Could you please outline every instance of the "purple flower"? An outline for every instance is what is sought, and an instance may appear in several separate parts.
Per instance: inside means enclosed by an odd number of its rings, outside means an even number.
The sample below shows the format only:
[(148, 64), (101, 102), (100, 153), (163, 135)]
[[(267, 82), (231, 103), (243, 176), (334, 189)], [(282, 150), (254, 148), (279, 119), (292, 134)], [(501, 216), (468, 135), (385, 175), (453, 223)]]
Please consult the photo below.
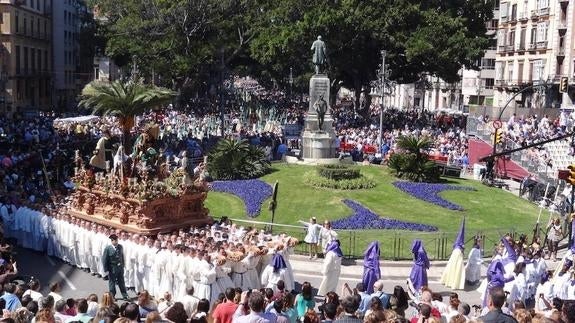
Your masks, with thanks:
[(332, 221), (332, 227), (336, 229), (394, 229), (398, 230), (421, 231), (429, 232), (438, 230), (438, 228), (433, 226), (415, 223), (411, 223), (393, 219), (386, 218), (382, 218), (370, 210), (364, 207), (356, 201), (346, 199), (342, 201), (355, 212), (352, 215), (346, 218)]
[(442, 184), (418, 183), (403, 181), (397, 181), (392, 184), (403, 191), (414, 197), (439, 206), (452, 210), (464, 211), (462, 207), (446, 200), (439, 196), (440, 192), (448, 190), (454, 190), (475, 191), (475, 189), (470, 187), (452, 185)]
[(247, 213), (249, 217), (256, 217), (260, 214), (261, 206), (265, 200), (272, 195), (272, 187), (268, 184), (258, 179), (252, 179), (248, 180), (214, 181), (211, 186), (213, 191), (227, 193), (235, 195), (242, 199), (245, 205)]

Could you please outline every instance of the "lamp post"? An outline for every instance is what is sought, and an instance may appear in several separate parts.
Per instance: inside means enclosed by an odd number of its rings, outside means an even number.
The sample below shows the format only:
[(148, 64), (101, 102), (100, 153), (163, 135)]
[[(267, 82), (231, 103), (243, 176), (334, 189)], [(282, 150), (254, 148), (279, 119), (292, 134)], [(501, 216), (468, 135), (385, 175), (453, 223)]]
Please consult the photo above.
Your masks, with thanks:
[(290, 68), (289, 80), (290, 88), (290, 100), (292, 99), (293, 91), (293, 69), (291, 66)]
[(385, 71), (386, 73), (385, 66), (386, 50), (382, 50), (381, 53), (382, 57), (381, 78), (381, 98), (380, 117), (379, 124), (378, 145), (379, 143), (378, 151), (380, 151), (382, 146), (383, 120), (384, 101), (385, 89)]

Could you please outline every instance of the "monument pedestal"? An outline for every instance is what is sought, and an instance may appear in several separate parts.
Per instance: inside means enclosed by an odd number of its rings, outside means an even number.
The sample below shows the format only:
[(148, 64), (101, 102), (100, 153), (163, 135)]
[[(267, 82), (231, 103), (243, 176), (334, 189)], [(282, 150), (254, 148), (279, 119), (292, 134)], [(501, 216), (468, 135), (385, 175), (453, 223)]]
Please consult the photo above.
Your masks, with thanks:
[(315, 74), (310, 80), (310, 98), (308, 112), (305, 122), (305, 126), (302, 136), (302, 156), (304, 160), (309, 159), (317, 160), (322, 159), (336, 158), (335, 134), (332, 126), (333, 122), (329, 108), (327, 112), (324, 116), (324, 121), (321, 131), (319, 128), (319, 120), (318, 115), (315, 109), (314, 104), (321, 98), (328, 102), (330, 98), (329, 92), (330, 88), (330, 82), (328, 76), (321, 74)]

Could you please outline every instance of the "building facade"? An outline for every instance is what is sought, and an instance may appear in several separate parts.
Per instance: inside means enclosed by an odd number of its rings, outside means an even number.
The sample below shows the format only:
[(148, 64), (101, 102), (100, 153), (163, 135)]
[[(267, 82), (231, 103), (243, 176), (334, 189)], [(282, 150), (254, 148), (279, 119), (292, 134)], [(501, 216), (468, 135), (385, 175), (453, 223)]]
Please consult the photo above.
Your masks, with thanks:
[(52, 91), (52, 50), (51, 46), (52, 32), (52, 0), (0, 0), (1, 34), (1, 45), (2, 69), (5, 73), (2, 78), (2, 83), (0, 87), (4, 91), (0, 95), (0, 114), (11, 116), (16, 113), (21, 114), (31, 111), (46, 110), (51, 109)]
[[(574, 4), (566, 0), (506, 0), (500, 2), (499, 18), (498, 39), (495, 68), (495, 82), (494, 105), (502, 109), (509, 102), (509, 108), (527, 108), (534, 109), (568, 107), (572, 107), (570, 95), (559, 95), (558, 85), (562, 76), (573, 76), (573, 24)], [(536, 87), (540, 84), (546, 84), (546, 87)]]

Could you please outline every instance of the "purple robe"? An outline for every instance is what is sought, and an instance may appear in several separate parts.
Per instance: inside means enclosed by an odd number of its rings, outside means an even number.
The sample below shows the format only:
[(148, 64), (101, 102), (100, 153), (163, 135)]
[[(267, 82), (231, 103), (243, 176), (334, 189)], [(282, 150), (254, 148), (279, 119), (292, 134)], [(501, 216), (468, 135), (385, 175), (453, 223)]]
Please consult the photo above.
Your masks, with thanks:
[(463, 251), (465, 242), (464, 243), (465, 225), (465, 217), (464, 217), (461, 224), (460, 229), (457, 236), (453, 246), (453, 250), (454, 249), (458, 248)]
[(379, 245), (378, 241), (373, 241), (366, 250), (364, 254), (364, 270), (362, 279), (362, 283), (365, 289), (365, 293), (371, 294), (374, 292), (373, 287), (374, 283), (381, 278), (381, 274), (379, 261), (380, 253)]
[(431, 266), (426, 252), (424, 248), (421, 240), (415, 239), (412, 244), (411, 250), (414, 256), (414, 264), (411, 270), (410, 279), (414, 287), (415, 291), (420, 292), (421, 288), (428, 285), (427, 269)]
[(512, 262), (514, 263), (518, 260), (518, 256), (516, 252), (509, 242), (504, 236), (501, 240), (507, 252), (506, 257), (505, 256), (502, 260), (504, 266)]
[(482, 306), (487, 306), (487, 302), (488, 296), (491, 290), (496, 287), (503, 288), (506, 282), (504, 277), (505, 271), (504, 266), (501, 260), (497, 259), (492, 261), (489, 266), (487, 270), (486, 278), (488, 283), (486, 289), (482, 303)]

